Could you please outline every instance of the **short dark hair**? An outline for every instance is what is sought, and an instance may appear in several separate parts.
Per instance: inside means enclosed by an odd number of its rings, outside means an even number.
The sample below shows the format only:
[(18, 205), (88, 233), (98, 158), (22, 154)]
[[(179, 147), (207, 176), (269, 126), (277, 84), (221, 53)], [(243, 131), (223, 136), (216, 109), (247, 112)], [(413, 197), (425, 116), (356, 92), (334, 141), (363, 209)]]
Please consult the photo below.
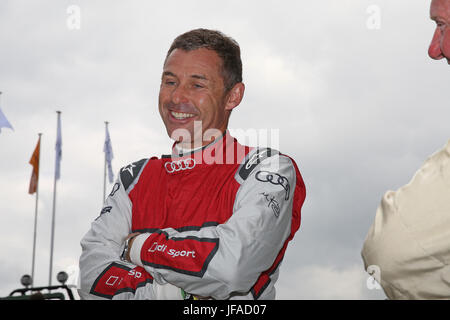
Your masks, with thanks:
[(225, 35), (219, 31), (199, 28), (187, 32), (178, 36), (173, 42), (167, 53), (165, 62), (174, 49), (181, 49), (185, 51), (189, 51), (204, 48), (215, 51), (222, 60), (222, 75), (226, 92), (229, 90), (237, 83), (242, 82), (242, 64), (240, 54), (240, 48), (237, 42), (233, 39)]

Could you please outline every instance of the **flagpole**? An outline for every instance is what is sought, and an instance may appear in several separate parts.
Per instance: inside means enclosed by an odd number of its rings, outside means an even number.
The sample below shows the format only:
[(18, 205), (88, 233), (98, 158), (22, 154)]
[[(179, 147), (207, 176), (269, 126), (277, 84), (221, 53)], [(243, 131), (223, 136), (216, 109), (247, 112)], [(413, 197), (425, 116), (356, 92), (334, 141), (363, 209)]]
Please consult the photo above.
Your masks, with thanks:
[[(104, 160), (104, 180), (103, 197), (103, 201), (102, 206), (103, 206), (106, 199), (106, 174), (107, 158), (107, 154), (108, 153), (104, 152), (105, 155)], [(105, 133), (107, 130), (109, 122), (107, 121), (105, 121)]]
[[(38, 161), (38, 175), (36, 187), (36, 194), (35, 207), (34, 228), (33, 246), (32, 257), (32, 268), (31, 277), (32, 281), (31, 286), (34, 286), (34, 282), (35, 278), (34, 279), (35, 261), (35, 252), (36, 246), (37, 226), (38, 207), (39, 189), (39, 179), (40, 161)], [(42, 133), (38, 133), (39, 139), (39, 147), (38, 154), (40, 154), (40, 144)]]
[(51, 246), (50, 250), (49, 277), (49, 286), (51, 286), (52, 273), (53, 261), (54, 238), (55, 220), (55, 212), (56, 192), (56, 176), (54, 179), (53, 198), (52, 220), (51, 229)]
[[(49, 286), (51, 286), (52, 279), (53, 259), (54, 241), (55, 223), (55, 219), (56, 197), (56, 189), (57, 181), (58, 179), (56, 166), (58, 166), (57, 160), (55, 162), (55, 174), (54, 178), (53, 199), (52, 219), (51, 232), (51, 243), (50, 254), (49, 275)], [(56, 111), (57, 113), (57, 125), (59, 129), (59, 127), (61, 111)], [(56, 155), (56, 160), (57, 158), (58, 160), (58, 155)], [(58, 153), (58, 150), (55, 151)], [(58, 131), (57, 134), (58, 135)]]

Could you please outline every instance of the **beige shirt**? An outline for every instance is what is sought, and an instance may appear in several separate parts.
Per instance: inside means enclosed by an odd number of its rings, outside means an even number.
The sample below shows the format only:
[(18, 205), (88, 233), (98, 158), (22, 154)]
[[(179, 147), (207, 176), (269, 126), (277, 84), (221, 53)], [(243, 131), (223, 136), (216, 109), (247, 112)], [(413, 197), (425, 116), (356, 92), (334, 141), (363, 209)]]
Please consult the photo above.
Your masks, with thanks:
[(450, 139), (445, 147), (431, 156), (417, 172), (409, 183), (395, 192), (390, 190), (385, 194), (377, 211), (374, 222), (367, 235), (362, 251), (362, 256), (366, 270), (379, 270), (379, 274), (374, 276), (380, 283), (389, 299), (450, 299)]

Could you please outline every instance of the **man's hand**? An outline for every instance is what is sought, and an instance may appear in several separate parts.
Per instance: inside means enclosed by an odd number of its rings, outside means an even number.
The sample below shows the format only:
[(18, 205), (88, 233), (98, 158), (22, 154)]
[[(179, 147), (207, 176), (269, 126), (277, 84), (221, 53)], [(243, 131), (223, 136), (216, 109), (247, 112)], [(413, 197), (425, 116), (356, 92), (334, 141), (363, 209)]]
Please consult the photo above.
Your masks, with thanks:
[(140, 233), (138, 232), (134, 233), (132, 233), (127, 236), (124, 241), (127, 241), (128, 239), (128, 246), (126, 249), (125, 260), (132, 262), (130, 256), (130, 254), (133, 242), (136, 236), (140, 235)]

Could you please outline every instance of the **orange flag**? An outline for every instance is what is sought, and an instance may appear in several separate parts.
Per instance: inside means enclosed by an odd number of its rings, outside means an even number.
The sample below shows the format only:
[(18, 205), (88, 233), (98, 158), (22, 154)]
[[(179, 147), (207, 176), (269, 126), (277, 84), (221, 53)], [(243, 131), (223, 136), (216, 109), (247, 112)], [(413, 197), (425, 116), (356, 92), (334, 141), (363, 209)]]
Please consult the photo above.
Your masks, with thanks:
[(39, 169), (40, 149), (40, 142), (41, 138), (39, 136), (39, 139), (35, 149), (29, 162), (33, 167), (33, 169), (29, 187), (29, 194), (34, 194), (37, 190), (38, 181), (39, 177)]

